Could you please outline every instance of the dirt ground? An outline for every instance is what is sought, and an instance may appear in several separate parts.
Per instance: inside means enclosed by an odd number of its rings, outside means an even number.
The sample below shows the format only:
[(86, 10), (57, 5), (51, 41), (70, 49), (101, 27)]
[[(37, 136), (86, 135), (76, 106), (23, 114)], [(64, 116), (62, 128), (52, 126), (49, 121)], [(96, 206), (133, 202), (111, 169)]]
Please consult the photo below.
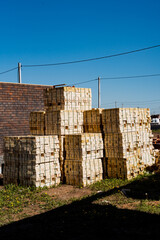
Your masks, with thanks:
[[(80, 188), (69, 185), (64, 184), (54, 188), (50, 188), (43, 191), (44, 192), (46, 192), (49, 196), (58, 198), (59, 199), (65, 201), (66, 199), (66, 201), (70, 199), (78, 199), (89, 196), (94, 192), (91, 189), (87, 188)], [(0, 182), (1, 182), (0, 186), (0, 190), (4, 188), (4, 186), (2, 184), (2, 179), (0, 174)]]
[(47, 189), (49, 190), (45, 191), (48, 195), (57, 197), (58, 198), (62, 200), (77, 199), (88, 196), (90, 196), (92, 193), (91, 189), (87, 188), (79, 188), (69, 185), (64, 185), (66, 184), (62, 185), (57, 188)]

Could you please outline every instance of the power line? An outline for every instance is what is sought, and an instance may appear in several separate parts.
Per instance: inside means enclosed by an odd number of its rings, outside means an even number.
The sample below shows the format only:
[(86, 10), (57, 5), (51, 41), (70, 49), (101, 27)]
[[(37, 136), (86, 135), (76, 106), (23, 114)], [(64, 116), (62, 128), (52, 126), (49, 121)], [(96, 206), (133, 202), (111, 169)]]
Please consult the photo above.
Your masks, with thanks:
[(0, 74), (4, 74), (12, 71), (18, 69), (18, 67), (17, 67), (10, 69), (0, 73)]
[(102, 104), (100, 105), (103, 106), (108, 105), (112, 105), (115, 104), (115, 100), (114, 102), (110, 102)]
[(155, 103), (160, 102), (160, 99), (156, 100), (153, 100), (141, 101), (127, 102), (118, 102), (121, 103), (134, 104), (134, 103), (137, 104), (137, 103), (141, 104), (148, 103)]
[(136, 78), (140, 78), (151, 77), (155, 77), (160, 76), (159, 72), (158, 74), (143, 75), (128, 76), (116, 77), (103, 77), (100, 79), (105, 80), (112, 80), (113, 79), (114, 80), (119, 79), (123, 79)]
[(90, 82), (97, 81), (99, 80), (97, 79), (94, 79), (90, 80), (82, 82), (75, 83), (67, 84), (68, 86), (71, 85), (78, 85)]
[[(125, 79), (140, 78), (155, 77), (156, 77), (160, 76), (160, 73), (158, 73), (156, 74), (142, 75), (125, 76), (119, 77), (102, 77), (99, 79), (104, 80), (112, 80), (121, 79)], [(66, 85), (78, 85), (90, 82), (97, 81), (98, 81), (98, 77), (97, 79), (94, 79), (86, 81), (80, 82), (69, 84)]]
[(65, 62), (53, 63), (43, 64), (27, 65), (22, 65), (22, 67), (40, 67), (53, 66), (64, 65), (78, 63), (93, 61), (109, 58), (116, 57), (124, 55), (126, 55), (138, 52), (149, 50), (155, 48), (160, 47), (160, 43), (159, 45), (156, 45), (143, 48), (130, 51), (126, 52), (119, 53), (110, 55), (104, 56), (93, 58), (91, 58), (79, 60)]
[[(128, 104), (126, 105), (130, 104), (133, 105), (131, 104), (135, 105), (133, 104), (146, 104), (144, 103), (149, 104), (156, 104), (160, 102), (160, 99), (156, 99), (158, 100), (154, 100), (140, 101), (135, 101), (131, 102), (121, 101), (123, 102), (116, 101), (117, 104)], [(102, 106), (111, 105), (111, 104), (115, 104), (115, 102), (111, 102), (109, 103), (110, 102), (102, 104)]]

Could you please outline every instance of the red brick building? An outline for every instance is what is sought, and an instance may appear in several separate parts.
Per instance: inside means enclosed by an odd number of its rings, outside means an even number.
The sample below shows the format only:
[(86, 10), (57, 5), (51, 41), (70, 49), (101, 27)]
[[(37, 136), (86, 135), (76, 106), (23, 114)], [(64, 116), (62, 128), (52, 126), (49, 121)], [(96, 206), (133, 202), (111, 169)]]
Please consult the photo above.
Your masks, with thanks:
[(6, 136), (26, 135), (30, 134), (29, 127), (29, 115), (31, 111), (37, 111), (44, 110), (43, 93), (43, 89), (50, 86), (38, 85), (27, 84), (11, 83), (6, 83), (0, 82), (0, 166), (3, 158), (3, 137)]

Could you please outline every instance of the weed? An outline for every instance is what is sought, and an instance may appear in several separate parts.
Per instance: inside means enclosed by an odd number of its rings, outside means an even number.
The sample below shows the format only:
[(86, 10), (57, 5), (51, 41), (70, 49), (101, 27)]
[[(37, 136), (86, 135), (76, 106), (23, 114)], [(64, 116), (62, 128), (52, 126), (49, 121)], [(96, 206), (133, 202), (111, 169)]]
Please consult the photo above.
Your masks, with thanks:
[(137, 210), (150, 213), (155, 214), (160, 214), (160, 201), (158, 204), (156, 201), (156, 203), (152, 201), (146, 200), (142, 200), (137, 207)]
[[(48, 190), (48, 188), (44, 188), (26, 187), (18, 186), (11, 184), (6, 186), (1, 190), (0, 191), (0, 215), (1, 219), (0, 221), (0, 225), (13, 221), (13, 215), (21, 214), (20, 213), (27, 207), (31, 206), (36, 205), (37, 207), (38, 208), (46, 210), (52, 209), (56, 207), (65, 204), (61, 201), (57, 201), (55, 200), (50, 196), (46, 193), (42, 192), (45, 190)], [(25, 216), (26, 215), (22, 213), (21, 216)]]
[[(159, 191), (160, 187), (160, 175), (146, 173), (142, 176), (138, 176), (137, 178), (131, 180), (113, 179), (105, 179), (92, 185), (87, 187), (91, 189), (93, 195), (99, 191), (109, 193), (99, 197), (95, 200), (97, 204), (109, 204), (114, 206), (118, 208), (129, 208), (144, 212), (160, 214), (160, 195)], [(79, 198), (71, 198), (67, 200), (61, 200), (53, 195), (48, 194), (50, 190), (47, 188), (24, 187), (11, 184), (6, 186), (0, 190), (0, 226), (23, 218), (59, 207), (65, 204), (70, 204), (75, 201), (84, 199), (85, 197), (87, 200), (87, 196)], [(126, 196), (121, 192), (123, 188), (129, 190), (130, 195)]]

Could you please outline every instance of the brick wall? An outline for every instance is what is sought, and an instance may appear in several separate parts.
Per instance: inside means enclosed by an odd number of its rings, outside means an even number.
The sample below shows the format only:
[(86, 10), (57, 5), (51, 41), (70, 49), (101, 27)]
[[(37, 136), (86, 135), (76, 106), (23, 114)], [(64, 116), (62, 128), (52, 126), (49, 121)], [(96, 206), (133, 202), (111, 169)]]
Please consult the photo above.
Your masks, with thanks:
[(3, 137), (6, 136), (22, 135), (26, 135), (30, 134), (29, 127), (29, 115), (31, 111), (37, 111), (44, 110), (43, 95), (43, 89), (50, 86), (48, 86), (23, 84), (9, 83), (0, 83), (0, 157), (4, 156), (3, 155)]

